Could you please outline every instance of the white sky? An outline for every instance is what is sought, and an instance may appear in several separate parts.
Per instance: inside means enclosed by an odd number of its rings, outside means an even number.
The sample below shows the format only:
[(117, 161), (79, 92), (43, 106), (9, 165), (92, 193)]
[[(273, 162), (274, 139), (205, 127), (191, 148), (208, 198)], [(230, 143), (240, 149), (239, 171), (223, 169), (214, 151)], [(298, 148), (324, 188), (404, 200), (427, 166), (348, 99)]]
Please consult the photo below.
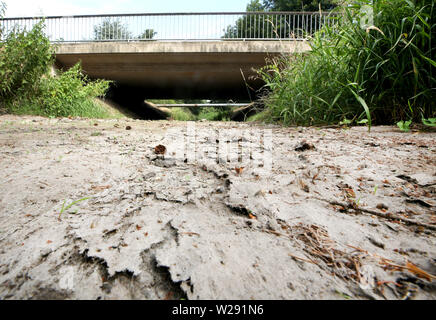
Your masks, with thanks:
[(249, 0), (218, 0), (213, 1), (209, 0), (75, 0), (3, 0), (7, 6), (5, 17), (46, 16), (62, 15), (60, 16), (73, 15), (100, 14), (135, 13), (153, 13), (160, 12), (164, 13), (179, 12), (221, 12), (244, 11)]

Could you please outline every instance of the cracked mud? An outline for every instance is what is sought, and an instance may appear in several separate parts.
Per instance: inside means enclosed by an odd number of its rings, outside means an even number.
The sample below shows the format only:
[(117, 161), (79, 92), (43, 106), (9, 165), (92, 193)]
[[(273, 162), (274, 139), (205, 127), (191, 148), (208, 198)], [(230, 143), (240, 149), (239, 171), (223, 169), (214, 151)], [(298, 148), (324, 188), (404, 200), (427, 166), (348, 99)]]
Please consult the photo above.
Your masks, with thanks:
[[(355, 299), (435, 299), (436, 249), (435, 233), (436, 225), (436, 132), (402, 133), (392, 127), (375, 127), (369, 134), (364, 126), (349, 129), (323, 128), (286, 128), (248, 124), (204, 122), (193, 123), (160, 121), (62, 119), (33, 117), (0, 116), (0, 299)], [(65, 210), (61, 210), (76, 200), (82, 200)]]

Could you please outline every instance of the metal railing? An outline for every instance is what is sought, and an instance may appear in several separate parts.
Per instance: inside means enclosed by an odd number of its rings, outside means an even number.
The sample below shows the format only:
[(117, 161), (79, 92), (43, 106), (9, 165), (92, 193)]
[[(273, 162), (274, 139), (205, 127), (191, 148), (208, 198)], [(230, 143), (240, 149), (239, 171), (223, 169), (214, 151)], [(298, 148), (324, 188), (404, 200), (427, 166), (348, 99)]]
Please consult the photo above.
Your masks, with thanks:
[(0, 27), (3, 31), (3, 36), (16, 28), (28, 30), (44, 19), (46, 34), (52, 42), (78, 42), (111, 41), (175, 40), (179, 41), (186, 40), (272, 40), (292, 38), (297, 39), (304, 39), (320, 29), (322, 25), (334, 23), (335, 18), (327, 13), (313, 12), (234, 12), (230, 13), (170, 13), (131, 14), (113, 15), (87, 15), (20, 18), (6, 18), (0, 19)]

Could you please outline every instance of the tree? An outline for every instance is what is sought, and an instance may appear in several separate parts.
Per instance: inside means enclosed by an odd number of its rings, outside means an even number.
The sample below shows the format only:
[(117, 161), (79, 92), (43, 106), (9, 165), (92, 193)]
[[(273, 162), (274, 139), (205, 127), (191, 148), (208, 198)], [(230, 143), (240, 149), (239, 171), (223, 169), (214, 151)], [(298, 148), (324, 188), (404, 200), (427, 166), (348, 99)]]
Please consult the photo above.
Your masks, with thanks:
[(142, 33), (138, 36), (134, 37), (132, 33), (129, 31), (128, 26), (124, 25), (119, 19), (112, 20), (111, 18), (106, 18), (102, 23), (94, 27), (94, 40), (120, 40), (139, 39), (137, 40), (144, 39), (152, 39), (158, 33), (151, 29), (147, 29)]
[(321, 10), (329, 11), (335, 8), (338, 4), (338, 0), (263, 0), (263, 6), (264, 10), (271, 11), (302, 11), (313, 12), (318, 11), (321, 4)]
[(155, 29), (146, 29), (143, 33), (138, 36), (137, 39), (153, 39), (154, 37), (154, 36), (158, 33), (153, 30)]
[(123, 40), (132, 39), (133, 37), (132, 33), (128, 29), (128, 27), (123, 24), (119, 19), (111, 20), (110, 18), (106, 18), (102, 23), (94, 27), (94, 40)]
[[(5, 4), (2, 0), (0, 3), (0, 19), (3, 18), (4, 15), (6, 11), (6, 2)], [(2, 35), (3, 31), (0, 24), (0, 39), (2, 39)]]

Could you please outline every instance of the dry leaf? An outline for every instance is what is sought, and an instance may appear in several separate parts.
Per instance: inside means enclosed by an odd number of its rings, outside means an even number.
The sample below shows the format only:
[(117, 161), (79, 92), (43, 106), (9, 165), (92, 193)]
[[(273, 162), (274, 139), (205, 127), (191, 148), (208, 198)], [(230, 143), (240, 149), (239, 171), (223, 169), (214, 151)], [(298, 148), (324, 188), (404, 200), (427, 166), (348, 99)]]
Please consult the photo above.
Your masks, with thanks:
[(344, 190), (346, 191), (347, 197), (352, 198), (356, 198), (356, 196), (354, 190), (351, 188), (345, 188)]
[(138, 231), (142, 229), (142, 227), (138, 225), (136, 225), (136, 228)]
[(235, 170), (237, 174), (241, 174), (244, 168), (245, 167), (239, 167), (241, 168), (235, 167)]
[(250, 213), (248, 215), (250, 219), (254, 219), (257, 220), (257, 217), (254, 215)]
[(154, 149), (155, 154), (165, 154), (166, 150), (166, 147), (162, 145), (157, 145)]
[(164, 300), (170, 300), (172, 298), (173, 294), (172, 290), (171, 292), (170, 290), (165, 297)]
[(47, 244), (49, 244), (53, 242), (51, 240), (47, 240)]

